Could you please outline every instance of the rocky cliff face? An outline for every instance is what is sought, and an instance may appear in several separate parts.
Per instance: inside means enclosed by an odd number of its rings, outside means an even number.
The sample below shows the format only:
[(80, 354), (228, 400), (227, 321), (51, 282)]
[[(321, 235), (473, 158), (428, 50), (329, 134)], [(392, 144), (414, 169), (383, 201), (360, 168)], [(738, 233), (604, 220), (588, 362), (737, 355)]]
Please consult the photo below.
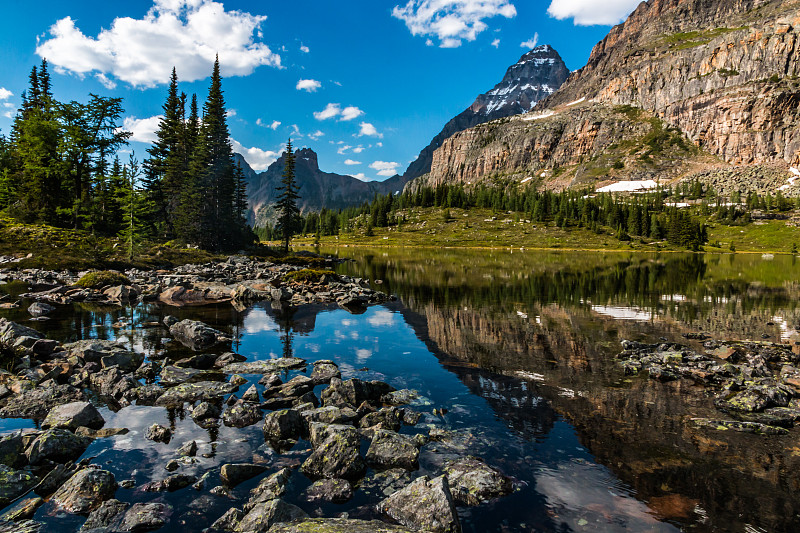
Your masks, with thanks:
[[(432, 157), (431, 173), (419, 182), (434, 184), (452, 180), (471, 182), (499, 175), (548, 179), (547, 185), (555, 188), (589, 183), (589, 177), (635, 179), (648, 175), (670, 179), (709, 168), (759, 164), (778, 166), (785, 172), (800, 160), (800, 0), (650, 0), (641, 4), (626, 22), (612, 29), (608, 36), (596, 45), (586, 66), (572, 75), (557, 92), (539, 102), (531, 113), (509, 120), (495, 121), (451, 136)], [(675, 128), (699, 151), (657, 161), (662, 154), (648, 154), (653, 137), (641, 133), (642, 117), (629, 121), (632, 107), (643, 111), (646, 117), (660, 119), (667, 128)], [(607, 153), (623, 146), (632, 150), (609, 158)], [(556, 169), (563, 173), (557, 181), (548, 180), (557, 172), (541, 174)]]
[(535, 48), (521, 57), (517, 63), (509, 67), (502, 81), (491, 90), (479, 96), (471, 106), (448, 122), (442, 130), (410, 165), (403, 176), (408, 180), (430, 172), (434, 152), (448, 138), (456, 133), (489, 121), (528, 112), (539, 101), (555, 92), (568, 77), (569, 71), (557, 51), (547, 44)]
[[(360, 204), (365, 201), (371, 201), (375, 195), (402, 190), (405, 180), (399, 175), (382, 182), (363, 182), (353, 177), (320, 171), (317, 155), (311, 148), (304, 148), (295, 152), (296, 159), (295, 176), (299, 189), (300, 198), (298, 202), (301, 212), (318, 211), (323, 208), (338, 209)], [(273, 205), (278, 195), (277, 191), (285, 165), (283, 156), (269, 166), (267, 170), (258, 174), (253, 171), (242, 157), (238, 156), (236, 160), (240, 164), (247, 179), (247, 187), (249, 207), (248, 212), (248, 221), (251, 225), (260, 226), (267, 222), (273, 222), (274, 214)]]
[(605, 39), (596, 45), (586, 66), (572, 75), (560, 91), (540, 104), (539, 108), (556, 108), (582, 98), (604, 103), (633, 105), (652, 112), (683, 131), (699, 146), (733, 164), (776, 162), (795, 163), (800, 159), (800, 45), (800, 2), (793, 0), (652, 0), (641, 4), (626, 22), (614, 28)]

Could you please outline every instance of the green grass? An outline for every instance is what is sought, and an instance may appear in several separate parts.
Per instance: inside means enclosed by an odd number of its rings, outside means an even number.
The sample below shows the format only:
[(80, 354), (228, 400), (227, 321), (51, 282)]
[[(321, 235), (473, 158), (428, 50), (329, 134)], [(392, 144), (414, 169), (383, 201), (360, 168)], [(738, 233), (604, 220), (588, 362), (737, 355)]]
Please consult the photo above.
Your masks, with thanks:
[(666, 45), (668, 49), (676, 51), (693, 48), (707, 44), (717, 37), (729, 33), (748, 29), (748, 27), (742, 27), (728, 28), (722, 27), (710, 30), (702, 30), (686, 32), (680, 32), (668, 35), (663, 37), (657, 41), (657, 45)]
[(732, 243), (737, 252), (790, 253), (793, 243), (800, 247), (800, 228), (789, 226), (786, 221), (776, 220), (768, 221), (758, 221), (745, 226), (729, 226), (718, 224), (709, 227), (709, 243), (719, 241), (721, 245), (720, 249), (708, 248), (713, 251), (729, 251)]

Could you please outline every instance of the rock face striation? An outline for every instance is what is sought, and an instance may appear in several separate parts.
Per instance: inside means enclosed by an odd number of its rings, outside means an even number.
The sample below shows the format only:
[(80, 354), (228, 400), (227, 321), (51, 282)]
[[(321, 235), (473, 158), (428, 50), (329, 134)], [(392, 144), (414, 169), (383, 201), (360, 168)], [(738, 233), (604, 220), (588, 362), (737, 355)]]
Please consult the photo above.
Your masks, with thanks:
[(403, 177), (409, 180), (430, 172), (434, 153), (448, 138), (459, 132), (490, 121), (523, 113), (530, 111), (537, 102), (552, 94), (562, 85), (569, 75), (569, 70), (556, 50), (547, 44), (535, 48), (522, 56), (518, 62), (509, 67), (503, 79), (491, 90), (477, 97), (473, 104), (448, 122), (442, 130), (409, 166)]
[[(800, 0), (650, 0), (643, 3), (594, 48), (586, 66), (571, 74), (558, 91), (540, 101), (530, 113), (489, 122), (450, 136), (432, 156), (430, 173), (410, 185), (434, 185), (455, 180), (468, 184), (498, 176), (519, 175), (519, 179), (542, 179), (548, 188), (587, 184), (586, 173), (596, 178), (638, 179), (649, 172), (668, 179), (731, 165), (774, 165), (789, 175), (787, 166), (800, 165)], [(696, 149), (667, 161), (651, 161), (651, 155), (670, 152), (669, 146), (659, 148), (653, 144), (672, 130)], [(649, 136), (641, 134), (642, 121), (655, 125)], [(615, 159), (593, 164), (605, 154), (616, 150)], [(554, 180), (546, 171), (561, 171), (561, 180)], [(609, 117), (627, 115), (629, 125)]]

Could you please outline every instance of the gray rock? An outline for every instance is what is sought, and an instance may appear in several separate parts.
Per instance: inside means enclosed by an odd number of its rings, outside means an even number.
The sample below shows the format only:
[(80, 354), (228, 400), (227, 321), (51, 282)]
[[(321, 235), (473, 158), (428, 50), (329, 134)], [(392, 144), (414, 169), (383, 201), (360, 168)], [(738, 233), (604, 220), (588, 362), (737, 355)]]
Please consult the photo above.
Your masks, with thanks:
[(29, 306), (27, 310), (32, 316), (37, 317), (43, 316), (47, 315), (56, 309), (55, 307), (49, 304), (41, 302), (35, 302)]
[(192, 457), (196, 456), (198, 449), (198, 445), (197, 447), (196, 441), (192, 440), (183, 444), (182, 446), (177, 449), (177, 453), (182, 457)]
[(236, 391), (237, 387), (231, 384), (223, 382), (201, 382), (197, 383), (188, 383), (182, 384), (167, 390), (164, 394), (160, 396), (156, 402), (156, 406), (181, 406), (184, 402), (193, 403), (199, 401), (204, 401), (217, 400)]
[(38, 522), (31, 520), (24, 520), (16, 522), (0, 522), (0, 533), (38, 533), (44, 530), (43, 529), (44, 525)]
[(309, 378), (317, 384), (321, 384), (330, 383), (332, 378), (341, 378), (341, 373), (336, 363), (330, 360), (320, 360), (313, 363), (314, 370)]
[(419, 449), (415, 439), (388, 430), (377, 430), (366, 455), (367, 464), (376, 468), (385, 469), (401, 467), (410, 470), (415, 470), (419, 468)]
[(309, 518), (286, 524), (276, 524), (270, 529), (270, 533), (375, 533), (411, 533), (415, 531), (399, 525), (394, 525), (378, 521), (371, 521), (337, 518)]
[(238, 400), (234, 405), (225, 410), (223, 414), (223, 421), (226, 426), (241, 428), (249, 426), (258, 423), (262, 418), (262, 413), (259, 407), (253, 403)]
[(305, 368), (306, 364), (305, 360), (292, 357), (286, 357), (284, 358), (279, 358), (262, 361), (238, 362), (233, 362), (225, 365), (221, 370), (227, 374), (270, 374), (287, 369)]
[(111, 353), (101, 358), (101, 363), (103, 368), (119, 367), (124, 372), (132, 372), (140, 367), (144, 360), (144, 354), (126, 350), (116, 350)]
[(114, 499), (111, 499), (104, 502), (96, 509), (90, 513), (80, 530), (82, 532), (90, 531), (96, 529), (108, 528), (112, 529), (120, 522), (125, 512), (131, 504)]
[(290, 469), (285, 467), (262, 480), (250, 493), (250, 498), (245, 510), (249, 510), (253, 505), (279, 498), (285, 493), (288, 482), (292, 472)]
[(423, 476), (381, 502), (378, 506), (379, 511), (389, 516), (401, 524), (416, 530), (423, 530), (435, 533), (457, 533), (461, 531), (458, 515), (449, 488), (446, 477), (442, 476), (432, 480), (427, 476)]
[(324, 479), (316, 482), (309, 487), (306, 492), (306, 496), (309, 501), (324, 501), (339, 504), (345, 503), (353, 497), (353, 488), (349, 481), (342, 479)]
[(219, 418), (222, 412), (221, 407), (215, 404), (203, 401), (192, 410), (191, 417), (195, 420), (202, 420), (210, 418)]
[(377, 429), (387, 429), (393, 431), (398, 431), (402, 425), (402, 412), (395, 407), (382, 408), (378, 411), (364, 415), (359, 421), (358, 426), (362, 428), (369, 428), (374, 427)]
[(322, 402), (325, 407), (330, 405), (342, 407), (348, 406), (353, 407), (361, 405), (365, 401), (371, 403), (380, 403), (381, 398), (394, 390), (390, 385), (379, 381), (375, 381), (367, 382), (354, 378), (344, 381), (337, 378), (332, 378), (329, 387), (322, 392)]
[(357, 413), (353, 410), (349, 408), (342, 408), (331, 406), (307, 410), (301, 413), (301, 415), (308, 426), (314, 422), (319, 422), (329, 424), (351, 424), (357, 417)]
[(257, 403), (260, 401), (259, 395), (257, 389), (255, 385), (251, 385), (245, 392), (242, 396), (241, 399), (248, 402)]
[(359, 452), (360, 444), (360, 437), (354, 427), (343, 426), (346, 430), (329, 431), (332, 426), (328, 426), (328, 436), (317, 447), (301, 466), (301, 471), (311, 479), (328, 478), (342, 478), (352, 480), (358, 479), (363, 476), (366, 470), (366, 465)]
[(218, 530), (232, 532), (236, 529), (237, 526), (244, 516), (244, 513), (240, 510), (235, 508), (231, 508), (212, 524), (211, 529), (213, 531)]
[(477, 458), (467, 457), (448, 463), (445, 467), (445, 472), (453, 499), (460, 505), (476, 506), (488, 500), (510, 494), (514, 488), (511, 479)]
[(184, 383), (189, 383), (215, 381), (224, 381), (224, 375), (218, 371), (202, 370), (191, 368), (186, 368), (174, 366), (165, 366), (160, 373), (160, 383), (164, 386), (168, 387)]
[(156, 384), (149, 384), (135, 389), (135, 396), (137, 405), (150, 406), (155, 405), (158, 400), (165, 392), (164, 388)]
[(232, 488), (266, 471), (266, 466), (257, 464), (243, 463), (237, 464), (226, 464), (221, 467), (220, 476), (221, 480), (227, 487)]
[(275, 524), (284, 522), (288, 522), (309, 517), (306, 513), (296, 506), (287, 503), (279, 499), (275, 499), (267, 502), (257, 504), (245, 515), (237, 526), (235, 531), (241, 533), (266, 533)]
[(104, 470), (93, 468), (86, 468), (79, 471), (60, 487), (52, 497), (52, 501), (63, 508), (68, 512), (75, 514), (87, 514), (97, 508), (105, 501), (113, 497), (117, 487), (113, 474)]
[(86, 450), (93, 440), (92, 438), (79, 436), (69, 431), (61, 429), (50, 429), (41, 433), (30, 445), (25, 452), (31, 465), (38, 465), (48, 461), (63, 463), (77, 460)]
[(19, 470), (15, 470), (5, 465), (0, 465), (0, 506), (4, 507), (10, 504), (14, 500), (19, 497), (38, 484), (39, 478), (29, 472)]
[(155, 442), (165, 443), (169, 443), (172, 437), (172, 433), (170, 429), (165, 427), (158, 424), (153, 424), (146, 430), (145, 437), (146, 439), (151, 440)]
[(18, 521), (32, 518), (35, 514), (37, 510), (45, 501), (41, 498), (36, 496), (19, 500), (0, 517), (0, 522), (5, 521), (15, 522)]
[(69, 385), (58, 385), (51, 387), (38, 387), (22, 393), (9, 400), (0, 411), (0, 418), (24, 418), (43, 419), (53, 407), (77, 401), (85, 401), (85, 395), (83, 391)]
[(229, 336), (199, 321), (188, 320), (184, 320), (170, 325), (170, 332), (173, 337), (184, 345), (196, 351), (205, 350), (210, 348), (216, 345), (231, 340)]
[(162, 480), (145, 484), (141, 489), (147, 492), (174, 492), (189, 486), (198, 481), (196, 476), (184, 474), (173, 474)]
[(75, 430), (81, 426), (93, 429), (99, 429), (103, 427), (105, 421), (96, 408), (90, 402), (74, 402), (65, 404), (52, 408), (42, 423), (42, 428), (47, 429), (49, 428)]
[(20, 430), (0, 437), (0, 463), (14, 468), (18, 468), (27, 465), (27, 459), (24, 452), (31, 437), (26, 435), (26, 433)]
[(408, 389), (403, 389), (391, 392), (383, 396), (382, 401), (387, 404), (395, 406), (406, 405), (414, 402), (419, 396), (417, 391)]
[(121, 522), (120, 528), (122, 531), (139, 532), (152, 531), (160, 528), (166, 524), (173, 508), (170, 505), (162, 503), (135, 503), (125, 514)]
[(275, 411), (266, 415), (263, 428), (263, 432), (266, 440), (272, 443), (278, 444), (299, 438), (303, 429), (303, 421), (300, 415), (296, 410), (290, 409), (282, 409), (284, 410)]

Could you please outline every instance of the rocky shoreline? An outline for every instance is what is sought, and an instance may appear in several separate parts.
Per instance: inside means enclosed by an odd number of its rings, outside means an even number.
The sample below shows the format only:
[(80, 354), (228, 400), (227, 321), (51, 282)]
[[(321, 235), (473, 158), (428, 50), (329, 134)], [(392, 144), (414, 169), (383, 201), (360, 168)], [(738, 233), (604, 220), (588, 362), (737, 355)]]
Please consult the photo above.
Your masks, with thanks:
[[(439, 419), (412, 389), (397, 390), (380, 380), (343, 379), (337, 363), (322, 358), (310, 364), (296, 356), (254, 361), (223, 349), (231, 344), (231, 336), (196, 320), (181, 320), (169, 315), (162, 321), (172, 338), (191, 351), (174, 360), (175, 352), (145, 355), (114, 341), (90, 339), (63, 344), (19, 323), (0, 318), (0, 348), (6, 357), (6, 370), (0, 371), (0, 418), (34, 419), (37, 428), (13, 431), (0, 438), (0, 507), (7, 508), (0, 518), (0, 531), (46, 531), (46, 525), (33, 519), (41, 506), (72, 516), (86, 516), (80, 532), (152, 531), (169, 526), (174, 507), (158, 495), (196, 490), (199, 501), (206, 497), (231, 502), (220, 516), (206, 516), (210, 531), (257, 532), (461, 531), (457, 507), (478, 505), (513, 492), (513, 480), (479, 459), (469, 455), (456, 436), (439, 425)], [(57, 306), (83, 301), (122, 304), (156, 300), (175, 306), (230, 302), (235, 306), (266, 299), (279, 306), (334, 302), (353, 313), (389, 297), (369, 289), (366, 281), (325, 273), (311, 283), (291, 282), (285, 276), (301, 269), (233, 258), (220, 265), (190, 265), (171, 271), (123, 273), (131, 283), (76, 288), (79, 277), (68, 272), (0, 271), (0, 279), (22, 281), (36, 288), (23, 296), (35, 300), (28, 309), (33, 319), (45, 317)], [(151, 406), (185, 417), (204, 430), (261, 428), (270, 461), (230, 462), (199, 472), (206, 445), (194, 440), (183, 442), (163, 467), (162, 479), (142, 484), (133, 479), (117, 479), (113, 473), (84, 455), (95, 440), (127, 438), (127, 427), (108, 427), (99, 409), (114, 411)], [(373, 502), (349, 513), (312, 517), (286, 498), (287, 487), (301, 476), (313, 482), (302, 494), (306, 502), (343, 504), (363, 492)], [(154, 422), (143, 434), (153, 447), (167, 447), (175, 436), (173, 428)], [(420, 451), (439, 456), (438, 471), (420, 470)], [(235, 486), (260, 478), (245, 501), (234, 502)], [(115, 499), (120, 491), (132, 491), (133, 504)]]

